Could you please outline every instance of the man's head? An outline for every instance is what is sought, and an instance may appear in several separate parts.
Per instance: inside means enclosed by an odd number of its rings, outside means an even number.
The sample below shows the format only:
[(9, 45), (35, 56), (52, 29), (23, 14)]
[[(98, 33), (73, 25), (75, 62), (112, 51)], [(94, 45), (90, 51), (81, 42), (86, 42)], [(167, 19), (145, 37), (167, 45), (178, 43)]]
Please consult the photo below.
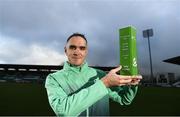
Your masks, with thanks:
[(65, 49), (66, 56), (68, 57), (68, 61), (69, 63), (74, 65), (79, 66), (83, 64), (86, 58), (88, 50), (87, 49), (87, 41), (84, 35), (83, 34), (75, 33), (73, 34), (72, 35), (68, 37), (66, 45), (64, 49)]

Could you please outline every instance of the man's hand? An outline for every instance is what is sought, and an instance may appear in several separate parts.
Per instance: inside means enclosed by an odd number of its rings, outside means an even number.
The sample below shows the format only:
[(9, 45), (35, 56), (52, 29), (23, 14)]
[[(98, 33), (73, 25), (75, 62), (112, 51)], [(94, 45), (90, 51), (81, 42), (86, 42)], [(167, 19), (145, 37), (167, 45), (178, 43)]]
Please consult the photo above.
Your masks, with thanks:
[(118, 75), (116, 72), (120, 71), (122, 67), (120, 66), (116, 68), (111, 70), (106, 76), (101, 79), (107, 88), (108, 87), (116, 86), (131, 85), (135, 85), (139, 83), (142, 78), (142, 76), (130, 76)]
[(114, 69), (111, 70), (106, 76), (101, 79), (105, 85), (106, 87), (119, 86), (130, 84), (132, 80), (131, 76), (125, 76), (116, 74), (116, 72), (121, 71), (119, 70), (123, 67), (119, 66), (121, 67), (118, 67)]

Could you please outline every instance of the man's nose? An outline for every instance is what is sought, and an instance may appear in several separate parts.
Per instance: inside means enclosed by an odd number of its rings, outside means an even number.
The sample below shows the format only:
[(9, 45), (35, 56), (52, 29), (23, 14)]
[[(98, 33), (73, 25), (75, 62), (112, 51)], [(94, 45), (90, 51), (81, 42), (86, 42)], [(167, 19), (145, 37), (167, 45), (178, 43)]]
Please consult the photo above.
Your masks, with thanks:
[(79, 53), (80, 52), (80, 48), (76, 48), (74, 51), (74, 53)]

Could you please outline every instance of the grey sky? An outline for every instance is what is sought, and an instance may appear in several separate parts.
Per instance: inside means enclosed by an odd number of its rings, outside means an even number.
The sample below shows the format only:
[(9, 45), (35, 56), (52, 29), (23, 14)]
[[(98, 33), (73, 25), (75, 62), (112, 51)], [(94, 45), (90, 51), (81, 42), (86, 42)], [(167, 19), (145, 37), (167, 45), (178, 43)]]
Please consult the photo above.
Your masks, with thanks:
[(142, 30), (149, 28), (153, 28), (154, 32), (154, 35), (151, 39), (153, 63), (155, 73), (158, 72), (172, 72), (179, 73), (180, 69), (180, 66), (170, 64), (162, 62), (162, 60), (180, 55), (179, 47), (180, 39), (180, 14), (179, 12), (180, 4), (179, 0), (96, 0), (24, 0), (0, 0), (0, 63), (25, 64), (60, 64), (66, 60), (63, 48), (67, 37), (74, 32), (81, 32), (87, 36), (89, 44), (89, 54), (87, 60), (90, 65), (107, 66), (117, 66), (119, 63), (119, 44), (118, 29), (132, 24), (137, 30), (138, 61), (141, 74), (142, 73), (149, 73), (149, 59), (147, 39), (143, 39), (142, 34)]

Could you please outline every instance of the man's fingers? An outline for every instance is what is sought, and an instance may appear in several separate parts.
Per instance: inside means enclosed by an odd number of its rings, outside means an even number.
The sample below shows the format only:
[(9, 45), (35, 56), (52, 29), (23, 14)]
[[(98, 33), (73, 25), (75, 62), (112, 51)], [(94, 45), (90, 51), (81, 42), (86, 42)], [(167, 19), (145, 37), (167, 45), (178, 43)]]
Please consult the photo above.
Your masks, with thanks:
[(119, 78), (126, 79), (131, 79), (132, 77), (133, 76), (129, 76), (119, 75)]
[(117, 86), (121, 86), (128, 85), (127, 83), (122, 84), (122, 83)]
[(136, 83), (132, 83), (129, 85), (138, 85), (140, 83), (138, 82), (134, 82)]
[(120, 66), (116, 68), (111, 70), (112, 73), (115, 73), (121, 70), (122, 66), (120, 64)]
[(135, 75), (137, 76), (132, 76), (133, 79), (140, 79), (141, 81), (142, 77), (141, 75)]
[(119, 79), (120, 85), (121, 83), (124, 84), (130, 84), (135, 85), (139, 83), (142, 78), (143, 77), (139, 75), (137, 76), (127, 76), (121, 75), (117, 75)]
[(117, 74), (118, 78), (126, 80), (131, 79), (135, 81), (137, 80), (141, 80), (142, 78), (142, 76), (141, 75), (133, 76), (128, 76), (122, 75), (118, 75)]
[(136, 80), (132, 79), (132, 82), (140, 82), (140, 80), (138, 79), (134, 79)]
[(119, 82), (120, 84), (124, 84), (131, 83), (132, 79), (120, 79)]

